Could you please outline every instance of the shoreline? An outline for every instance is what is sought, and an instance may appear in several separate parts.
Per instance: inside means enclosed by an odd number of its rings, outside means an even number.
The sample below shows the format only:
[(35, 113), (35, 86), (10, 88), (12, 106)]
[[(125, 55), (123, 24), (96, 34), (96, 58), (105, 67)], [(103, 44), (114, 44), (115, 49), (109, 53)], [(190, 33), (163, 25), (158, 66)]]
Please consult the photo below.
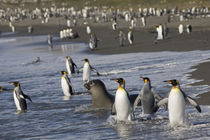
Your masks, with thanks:
[[(193, 27), (193, 30), (191, 34), (183, 33), (185, 34), (179, 36), (177, 26), (179, 22), (168, 23), (169, 31), (168, 36), (163, 40), (155, 43), (154, 32), (154, 25), (158, 25), (161, 21), (154, 17), (147, 20), (153, 24), (148, 24), (147, 28), (142, 28), (140, 23), (133, 31), (134, 35), (134, 45), (129, 45), (127, 39), (124, 47), (119, 47), (119, 40), (115, 38), (118, 37), (119, 29), (116, 31), (112, 30), (110, 22), (104, 23), (90, 23), (91, 29), (96, 35), (99, 40), (98, 48), (92, 51), (87, 51), (87, 53), (100, 54), (106, 55), (109, 54), (135, 53), (136, 52), (152, 52), (169, 51), (182, 52), (189, 51), (202, 50), (200, 51), (210, 50), (210, 25), (208, 25), (210, 22), (210, 18), (202, 19), (203, 20), (196, 19), (189, 21)], [(22, 36), (33, 35), (44, 35), (51, 34), (59, 37), (59, 31), (62, 29), (67, 27), (64, 20), (60, 19), (59, 21), (52, 20), (49, 24), (44, 24), (38, 23), (41, 21), (31, 21), (29, 20), (20, 22), (15, 24), (16, 28), (17, 34), (9, 35), (2, 37)], [(201, 80), (204, 81), (197, 83), (192, 84), (194, 85), (210, 85), (208, 70), (210, 67), (210, 62), (205, 62), (191, 68), (196, 70), (190, 73), (191, 74), (190, 78)], [(77, 31), (80, 37), (75, 39), (68, 39), (63, 41), (88, 43), (89, 39), (89, 36), (86, 32), (86, 28), (83, 22), (85, 21), (79, 21), (78, 26), (72, 27), (73, 31)], [(197, 101), (202, 105), (210, 105), (209, 101), (210, 99), (210, 92), (209, 92), (198, 95)], [(7, 24), (0, 24), (0, 32), (11, 32), (11, 30)], [(120, 27), (126, 34), (128, 30), (128, 23), (122, 22)], [(34, 29), (34, 33), (27, 33), (27, 26), (32, 25)], [(165, 20), (165, 17), (161, 17), (163, 21)], [(188, 22), (184, 23), (185, 26)]]

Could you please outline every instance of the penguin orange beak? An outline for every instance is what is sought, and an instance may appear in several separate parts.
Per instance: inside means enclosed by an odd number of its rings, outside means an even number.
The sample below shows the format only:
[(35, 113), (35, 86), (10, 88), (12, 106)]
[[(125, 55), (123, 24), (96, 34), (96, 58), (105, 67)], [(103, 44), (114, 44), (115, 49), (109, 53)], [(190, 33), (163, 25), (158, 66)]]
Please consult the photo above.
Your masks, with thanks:
[(118, 82), (118, 79), (109, 79), (117, 82)]
[(168, 80), (162, 82), (168, 82), (166, 83), (172, 84), (172, 82), (170, 81), (166, 81)]

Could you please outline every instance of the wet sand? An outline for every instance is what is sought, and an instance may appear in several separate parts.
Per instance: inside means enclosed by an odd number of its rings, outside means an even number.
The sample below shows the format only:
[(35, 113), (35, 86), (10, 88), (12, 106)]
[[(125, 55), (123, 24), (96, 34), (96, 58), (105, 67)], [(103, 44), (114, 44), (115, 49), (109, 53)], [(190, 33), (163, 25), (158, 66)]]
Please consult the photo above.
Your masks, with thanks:
[[(192, 69), (197, 69), (191, 73), (191, 78), (199, 80), (200, 80), (202, 81), (192, 84), (193, 85), (210, 85), (210, 76), (209, 72), (210, 66), (210, 60), (209, 58), (208, 62), (206, 62), (199, 64), (196, 66), (192, 67)], [(206, 92), (206, 93), (201, 94), (196, 97), (198, 97), (197, 102), (198, 100), (199, 104), (206, 105), (210, 105), (210, 92)]]
[[(187, 21), (184, 23), (185, 27), (187, 23), (191, 23), (194, 31), (190, 34), (185, 33), (179, 36), (177, 27), (179, 23), (176, 19), (171, 23), (168, 23), (169, 31), (168, 35), (165, 39), (161, 41), (155, 42), (154, 33), (154, 27), (160, 23), (165, 23), (167, 17), (157, 17), (147, 19), (149, 23), (146, 28), (143, 28), (139, 20), (137, 27), (133, 30), (134, 34), (134, 45), (129, 45), (127, 40), (125, 41), (125, 45), (122, 47), (119, 46), (119, 41), (118, 37), (119, 29), (115, 31), (111, 29), (111, 23), (95, 23), (89, 22), (93, 33), (95, 33), (97, 37), (100, 41), (99, 42), (98, 48), (88, 53), (103, 54), (103, 55), (110, 54), (126, 53), (145, 52), (171, 51), (182, 51), (205, 50), (210, 50), (210, 18), (200, 19), (194, 19), (190, 21)], [(59, 31), (64, 28), (66, 28), (65, 20), (61, 19), (57, 20), (53, 19), (47, 24), (41, 24), (40, 20), (32, 21), (28, 20), (17, 23), (15, 23), (17, 34), (13, 34), (16, 36), (33, 35), (53, 34), (55, 36), (59, 36)], [(209, 74), (210, 62), (202, 63), (192, 68), (198, 69), (191, 73), (191, 78), (200, 80), (204, 80), (201, 82), (193, 84), (196, 85), (210, 85), (210, 78)], [(80, 37), (76, 39), (69, 39), (64, 41), (83, 42), (88, 43), (89, 39), (89, 35), (86, 34), (86, 29), (83, 23), (85, 21), (79, 21), (78, 26), (76, 27), (72, 27), (73, 31), (77, 31)], [(198, 102), (203, 105), (210, 105), (210, 92), (198, 95)], [(127, 33), (129, 24), (121, 20), (119, 27), (121, 29), (125, 32), (127, 38)], [(2, 24), (1, 22), (0, 27), (0, 32), (11, 32), (11, 30), (6, 23)], [(32, 25), (34, 29), (34, 33), (27, 33), (27, 26)]]

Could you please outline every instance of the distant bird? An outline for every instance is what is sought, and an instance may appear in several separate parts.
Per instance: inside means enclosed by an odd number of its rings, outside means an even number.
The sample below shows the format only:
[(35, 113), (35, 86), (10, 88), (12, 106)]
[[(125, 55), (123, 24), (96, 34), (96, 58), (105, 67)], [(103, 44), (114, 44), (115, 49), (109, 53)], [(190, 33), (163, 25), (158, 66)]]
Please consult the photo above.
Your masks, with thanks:
[(66, 68), (69, 75), (69, 76), (73, 76), (71, 75), (75, 73), (75, 68), (77, 68), (77, 66), (73, 61), (70, 56), (66, 56)]
[(133, 113), (131, 105), (129, 96), (128, 92), (124, 89), (125, 85), (125, 80), (122, 78), (119, 78), (115, 79), (110, 79), (113, 80), (119, 83), (119, 86), (116, 92), (115, 99), (115, 101), (113, 105), (112, 112), (116, 112), (117, 118), (117, 120), (122, 121), (128, 121), (132, 120), (132, 114), (133, 116), (132, 112)]
[(168, 103), (168, 107), (169, 117), (170, 125), (173, 127), (178, 125), (182, 125), (184, 124), (185, 108), (186, 101), (187, 102), (191, 105), (195, 107), (198, 111), (199, 112), (201, 112), (201, 109), (198, 103), (193, 99), (185, 94), (180, 87), (179, 82), (175, 79), (167, 81), (163, 81), (166, 82), (170, 83), (173, 86), (169, 94), (168, 98), (165, 98), (159, 101), (157, 105), (160, 106), (165, 104)]
[(48, 36), (48, 44), (51, 48), (53, 46), (52, 39), (52, 37), (49, 33)]
[(115, 20), (112, 24), (112, 28), (113, 30), (117, 30), (117, 22)]
[(90, 35), (89, 46), (91, 50), (92, 50), (98, 47), (98, 41), (99, 41), (96, 36), (96, 35), (91, 33)]
[(160, 25), (156, 27), (157, 35), (157, 40), (163, 40), (163, 27), (161, 23)]
[(100, 75), (98, 71), (90, 65), (89, 61), (87, 58), (82, 61), (85, 61), (84, 66), (80, 68), (77, 72), (78, 74), (79, 72), (79, 71), (83, 69), (83, 83), (86, 83), (90, 81), (91, 70), (95, 72), (98, 76)]
[(134, 39), (133, 32), (130, 28), (128, 31), (128, 40), (130, 45), (134, 45), (133, 44)]
[(183, 24), (181, 23), (178, 27), (179, 34), (183, 34), (184, 28)]
[(86, 28), (86, 32), (87, 34), (91, 34), (91, 29), (89, 25), (87, 25)]
[(192, 31), (192, 26), (189, 24), (187, 24), (186, 29), (186, 30), (189, 35)]
[(28, 33), (32, 33), (33, 31), (33, 27), (32, 26), (28, 26)]
[(155, 113), (158, 109), (158, 107), (156, 103), (156, 101), (158, 101), (162, 99), (155, 91), (153, 87), (151, 86), (151, 82), (149, 78), (147, 77), (142, 77), (143, 82), (144, 80), (144, 85), (135, 101), (133, 107), (134, 111), (136, 108), (138, 103), (141, 102), (142, 109), (142, 113), (145, 114), (151, 114)]
[(30, 100), (32, 102), (31, 98), (23, 93), (19, 82), (17, 81), (13, 82), (8, 82), (11, 84), (15, 86), (13, 93), (14, 100), (17, 110), (27, 110), (27, 106), (26, 99)]
[(62, 74), (61, 79), (61, 84), (62, 90), (65, 96), (71, 97), (69, 96), (73, 95), (72, 86), (71, 82), (69, 78), (66, 73), (66, 71), (61, 71), (60, 73)]
[(124, 30), (120, 30), (118, 37), (119, 37), (119, 42), (121, 47), (124, 46), (124, 42), (126, 39), (125, 35), (123, 31)]

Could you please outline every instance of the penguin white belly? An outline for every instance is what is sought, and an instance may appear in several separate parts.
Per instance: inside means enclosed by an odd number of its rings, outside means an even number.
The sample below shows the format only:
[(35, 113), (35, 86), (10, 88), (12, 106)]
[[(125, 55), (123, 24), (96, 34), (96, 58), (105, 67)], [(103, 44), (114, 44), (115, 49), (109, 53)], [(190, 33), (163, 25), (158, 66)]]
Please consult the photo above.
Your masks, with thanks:
[(84, 82), (89, 82), (90, 78), (90, 69), (89, 64), (86, 64), (85, 62), (83, 69), (83, 82), (86, 83)]
[(184, 123), (185, 107), (185, 101), (183, 95), (180, 90), (176, 89), (175, 89), (171, 91), (169, 95), (168, 102), (169, 119), (171, 126), (182, 124)]
[(69, 86), (65, 78), (63, 76), (61, 79), (61, 84), (63, 92), (65, 96), (71, 96), (70, 91), (69, 93), (70, 89)]
[(130, 31), (128, 34), (128, 40), (130, 44), (132, 44), (131, 35)]
[(66, 60), (66, 65), (67, 71), (70, 77), (72, 74), (70, 69), (70, 65), (68, 60)]
[(22, 110), (20, 106), (20, 103), (15, 93), (15, 91), (13, 94), (14, 100), (17, 110)]
[(131, 120), (131, 119), (130, 112), (131, 114), (130, 106), (130, 102), (126, 94), (128, 94), (124, 92), (120, 90), (120, 91), (118, 90), (116, 94), (115, 101), (115, 106), (117, 114), (117, 119), (120, 120)]
[(93, 43), (91, 41), (89, 44), (90, 49), (94, 49), (95, 48)]

